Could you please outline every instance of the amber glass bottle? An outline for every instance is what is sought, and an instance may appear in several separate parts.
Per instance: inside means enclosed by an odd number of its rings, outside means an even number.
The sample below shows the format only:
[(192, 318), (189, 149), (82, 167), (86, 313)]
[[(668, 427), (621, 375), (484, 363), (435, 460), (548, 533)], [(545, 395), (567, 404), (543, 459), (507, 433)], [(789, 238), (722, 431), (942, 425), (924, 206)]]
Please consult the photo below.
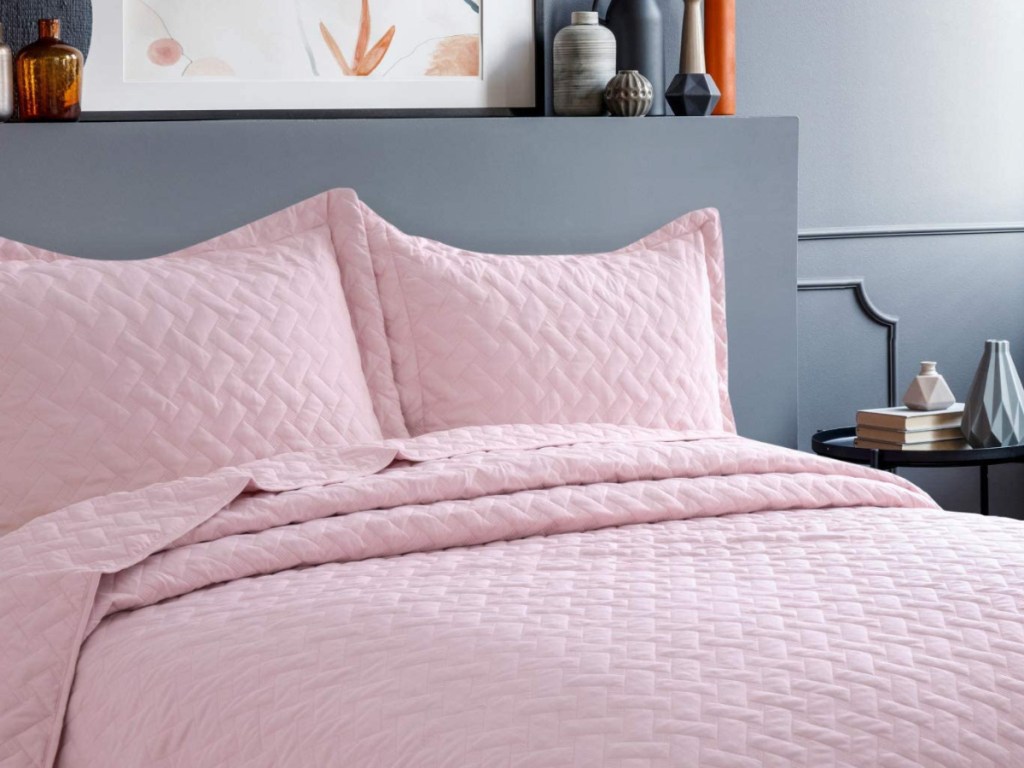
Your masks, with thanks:
[(19, 119), (23, 121), (73, 121), (79, 119), (81, 112), (80, 99), (83, 64), (84, 60), (80, 51), (60, 41), (60, 19), (42, 19), (38, 21), (39, 39), (25, 47), (18, 53), (15, 65), (18, 91)]

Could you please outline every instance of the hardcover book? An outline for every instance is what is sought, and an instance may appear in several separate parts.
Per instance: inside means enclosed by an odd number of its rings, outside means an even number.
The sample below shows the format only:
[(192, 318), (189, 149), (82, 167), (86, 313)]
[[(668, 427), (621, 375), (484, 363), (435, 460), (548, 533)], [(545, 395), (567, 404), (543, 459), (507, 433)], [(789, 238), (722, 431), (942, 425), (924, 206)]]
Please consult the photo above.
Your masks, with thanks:
[(947, 428), (959, 426), (963, 417), (964, 403), (956, 403), (949, 408), (939, 411), (917, 411), (902, 407), (858, 410), (856, 421), (857, 426), (867, 426), (893, 430), (910, 431)]
[(958, 424), (957, 426), (938, 429), (906, 430), (892, 430), (873, 427), (857, 427), (856, 436), (863, 439), (900, 445), (908, 445), (965, 438)]
[(911, 451), (934, 451), (963, 450), (970, 447), (965, 439), (946, 440), (915, 444), (897, 444), (863, 439), (858, 437), (854, 442), (855, 447), (880, 450)]

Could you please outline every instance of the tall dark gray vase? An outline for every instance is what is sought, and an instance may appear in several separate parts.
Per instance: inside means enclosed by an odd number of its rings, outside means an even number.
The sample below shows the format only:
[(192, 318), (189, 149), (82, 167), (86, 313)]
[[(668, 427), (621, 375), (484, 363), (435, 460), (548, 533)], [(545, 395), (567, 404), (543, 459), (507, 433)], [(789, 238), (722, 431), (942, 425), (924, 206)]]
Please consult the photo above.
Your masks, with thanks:
[(991, 448), (1024, 443), (1024, 391), (1009, 350), (1009, 342), (1004, 340), (988, 340), (981, 360), (965, 403), (962, 430), (970, 445), (977, 448)]
[(615, 34), (617, 45), (617, 70), (637, 70), (652, 83), (654, 99), (649, 115), (665, 115), (663, 32), (662, 14), (657, 0), (594, 0), (594, 10), (598, 12), (609, 29)]

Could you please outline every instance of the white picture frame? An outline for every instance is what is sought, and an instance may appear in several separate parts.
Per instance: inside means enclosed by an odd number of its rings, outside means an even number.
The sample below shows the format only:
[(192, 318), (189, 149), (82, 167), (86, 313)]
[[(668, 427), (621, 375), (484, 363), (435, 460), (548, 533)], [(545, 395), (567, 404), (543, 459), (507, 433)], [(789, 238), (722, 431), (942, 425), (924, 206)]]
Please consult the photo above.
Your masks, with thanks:
[[(126, 23), (126, 11), (129, 3), (147, 3), (143, 0), (108, 0), (93, 4), (93, 29), (90, 50), (84, 71), (82, 105), (85, 113), (198, 113), (221, 112), (391, 110), (447, 110), (537, 109), (538, 105), (535, 0), (461, 0), (479, 11), (479, 73), (471, 77), (422, 76), (412, 80), (388, 80), (376, 73), (365, 77), (345, 76), (328, 64), (329, 46), (322, 40), (315, 12), (303, 33), (312, 43), (305, 48), (311, 60), (315, 52), (322, 70), (330, 70), (329, 79), (242, 79), (236, 76), (179, 77), (175, 80), (146, 80), (128, 77)], [(262, 0), (266, 14), (283, 13), (282, 4), (291, 12), (304, 0)], [(354, 4), (357, 13), (361, 0), (332, 0), (336, 3)], [(380, 37), (381, 29), (371, 31), (370, 45)], [(352, 31), (344, 38), (352, 56)], [(460, 0), (432, 0), (453, 3)], [(324, 0), (305, 0), (313, 4)]]

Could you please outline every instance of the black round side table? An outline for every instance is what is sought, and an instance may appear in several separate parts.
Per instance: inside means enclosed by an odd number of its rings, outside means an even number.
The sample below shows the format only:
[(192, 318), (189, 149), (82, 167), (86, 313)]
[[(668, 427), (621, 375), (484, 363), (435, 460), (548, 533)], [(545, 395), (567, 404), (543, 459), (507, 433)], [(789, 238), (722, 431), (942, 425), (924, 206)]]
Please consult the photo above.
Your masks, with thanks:
[(818, 431), (812, 439), (812, 449), (817, 454), (852, 463), (866, 464), (872, 467), (893, 472), (902, 467), (914, 467), (925, 468), (978, 466), (980, 471), (980, 500), (981, 514), (989, 515), (988, 467), (995, 464), (1024, 463), (1024, 445), (1008, 446), (996, 448), (964, 448), (952, 450), (881, 450), (855, 447), (854, 442), (856, 427)]

